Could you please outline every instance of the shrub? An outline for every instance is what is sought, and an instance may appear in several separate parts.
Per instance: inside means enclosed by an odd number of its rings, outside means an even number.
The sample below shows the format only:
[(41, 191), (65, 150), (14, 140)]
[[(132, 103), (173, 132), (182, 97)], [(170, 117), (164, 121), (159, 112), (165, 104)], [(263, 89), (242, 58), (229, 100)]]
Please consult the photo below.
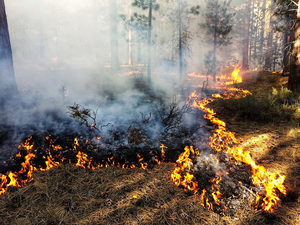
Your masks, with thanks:
[(260, 98), (250, 95), (240, 99), (235, 99), (221, 100), (220, 103), (224, 108), (229, 110), (233, 112), (237, 118), (241, 120), (243, 119), (260, 123), (266, 123), (273, 122), (281, 120), (288, 120), (292, 118), (294, 111), (291, 107), (287, 107), (286, 105), (278, 103), (276, 97), (273, 95), (264, 96)]
[(277, 102), (283, 104), (295, 104), (297, 100), (298, 98), (299, 100), (298, 94), (289, 90), (289, 89), (285, 87), (281, 87), (278, 91), (276, 88), (272, 88), (272, 93), (273, 97), (275, 97)]

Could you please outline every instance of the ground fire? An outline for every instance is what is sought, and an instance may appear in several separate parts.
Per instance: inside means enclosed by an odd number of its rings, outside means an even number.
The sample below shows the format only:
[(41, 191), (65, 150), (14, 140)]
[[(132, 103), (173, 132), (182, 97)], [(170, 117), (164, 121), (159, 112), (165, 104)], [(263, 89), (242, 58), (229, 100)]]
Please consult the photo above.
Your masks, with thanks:
[[(238, 199), (236, 192), (240, 190), (240, 195), (244, 192), (249, 191), (248, 198), (249, 204), (255, 208), (264, 210), (268, 212), (273, 212), (280, 201), (280, 194), (285, 195), (286, 191), (284, 184), (285, 176), (277, 172), (271, 172), (259, 165), (252, 159), (249, 151), (245, 151), (239, 146), (234, 133), (227, 130), (225, 122), (217, 118), (215, 113), (212, 109), (208, 108), (208, 104), (212, 102), (214, 98), (242, 98), (251, 94), (249, 91), (231, 86), (237, 83), (241, 83), (242, 79), (239, 74), (240, 70), (237, 66), (231, 75), (224, 75), (217, 77), (217, 89), (219, 93), (214, 94), (209, 98), (201, 98), (196, 91), (192, 92), (186, 104), (190, 105), (191, 107), (204, 113), (204, 118), (210, 122), (214, 127), (209, 144), (214, 153), (209, 155), (192, 146), (187, 146), (177, 159), (174, 170), (171, 174), (171, 178), (175, 185), (183, 188), (188, 192), (198, 197), (202, 206), (222, 214), (230, 208), (233, 199)], [(86, 153), (83, 148), (88, 148), (97, 145), (101, 142), (101, 137), (96, 137), (91, 140), (80, 140), (75, 137), (71, 151), (55, 143), (53, 139), (48, 136), (45, 139), (45, 145), (41, 148), (36, 147), (31, 137), (19, 146), (19, 151), (14, 158), (16, 164), (18, 163), (16, 171), (10, 171), (0, 176), (0, 194), (3, 194), (12, 188), (19, 188), (24, 186), (33, 180), (33, 173), (36, 171), (47, 171), (63, 163), (69, 163), (77, 167), (93, 170), (98, 168), (113, 167), (118, 167), (124, 169), (140, 168), (146, 170), (149, 166), (149, 161), (152, 165), (159, 164), (165, 161), (169, 162), (165, 153), (170, 149), (162, 143), (155, 154), (151, 151), (151, 156), (141, 153), (137, 153), (128, 160), (122, 155), (117, 155), (108, 153), (100, 158), (94, 158)], [(247, 187), (243, 186), (243, 182), (234, 178), (230, 178), (233, 166), (237, 170), (244, 165), (243, 169), (252, 172), (252, 179)], [(193, 73), (190, 77), (199, 77), (203, 78), (204, 76)], [(227, 168), (221, 167), (221, 161), (226, 162)], [(227, 191), (224, 186), (228, 186), (233, 190)]]

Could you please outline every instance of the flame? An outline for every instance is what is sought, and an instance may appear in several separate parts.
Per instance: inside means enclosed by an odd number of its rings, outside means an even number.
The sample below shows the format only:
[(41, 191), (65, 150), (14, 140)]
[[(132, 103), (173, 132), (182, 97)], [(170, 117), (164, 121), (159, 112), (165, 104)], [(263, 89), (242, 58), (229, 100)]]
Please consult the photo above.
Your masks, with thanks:
[[(24, 161), (21, 163), (21, 167), (20, 171), (16, 172), (9, 172), (0, 176), (0, 195), (4, 194), (10, 186), (15, 187), (22, 187), (33, 180), (33, 172), (38, 170), (41, 171), (46, 171), (51, 169), (56, 166), (60, 165), (60, 162), (64, 162), (65, 158), (59, 154), (59, 150), (63, 148), (59, 145), (55, 145), (54, 141), (53, 141), (49, 136), (45, 139), (49, 141), (49, 149), (43, 152), (46, 154), (42, 157), (45, 161), (45, 168), (39, 167), (38, 168), (33, 165), (33, 161), (36, 157), (34, 148), (34, 143), (31, 141), (32, 137), (28, 138), (25, 142), (20, 144), (19, 148), (20, 152), (17, 153), (15, 157), (21, 158), (24, 157)], [(73, 164), (75, 166), (93, 170), (97, 168), (106, 167), (114, 167), (114, 166), (125, 169), (134, 168), (138, 168), (147, 169), (148, 164), (144, 162), (144, 158), (139, 154), (137, 154), (138, 161), (137, 164), (131, 164), (126, 160), (122, 165), (120, 162), (116, 162), (114, 156), (111, 156), (99, 163), (94, 162), (92, 157), (89, 157), (85, 152), (78, 151), (77, 156), (76, 154), (77, 162)], [(160, 164), (165, 156), (165, 149), (168, 148), (164, 145), (162, 143), (160, 147), (161, 151), (161, 160), (156, 158), (157, 163)], [(73, 150), (76, 151), (80, 146), (79, 142), (77, 138), (74, 138)], [(101, 137), (97, 137), (94, 141), (99, 143)], [(52, 157), (51, 150), (55, 152), (55, 157)], [(89, 140), (85, 140), (85, 144), (87, 144)], [(69, 160), (69, 163), (72, 163), (72, 160)]]
[[(181, 186), (191, 191), (194, 191), (194, 193), (197, 193), (198, 189), (198, 183), (195, 181), (193, 181), (194, 175), (190, 172), (192, 168), (193, 164), (192, 158), (197, 156), (200, 155), (198, 149), (194, 150), (193, 146), (187, 147), (189, 146), (185, 146), (185, 151), (181, 154), (176, 162), (177, 162), (178, 166), (177, 165), (171, 175), (171, 177), (176, 186)], [(181, 175), (182, 173), (186, 174), (182, 177)]]
[(10, 181), (7, 185), (7, 187), (11, 187), (9, 186), (16, 187), (20, 187), (20, 185), (18, 181), (17, 182), (17, 177), (18, 177), (16, 173), (10, 172), (9, 171), (8, 177)]
[(206, 78), (206, 75), (195, 73), (197, 72), (193, 72), (186, 75), (189, 77), (193, 77), (200, 78)]
[(139, 162), (142, 169), (146, 169), (147, 167), (147, 163), (145, 163), (143, 162), (144, 158), (143, 158), (138, 154), (137, 153), (138, 161)]
[(39, 169), (42, 171), (46, 171), (52, 169), (52, 168), (57, 166), (61, 163), (55, 161), (52, 156), (51, 153), (48, 157), (47, 155), (47, 161), (45, 161), (46, 167), (45, 169), (41, 168)]
[[(245, 151), (240, 147), (237, 146), (238, 143), (234, 133), (227, 130), (225, 122), (217, 118), (214, 110), (206, 106), (214, 100), (205, 98), (200, 101), (196, 92), (193, 92), (189, 98), (191, 106), (200, 110), (205, 113), (204, 117), (214, 124), (215, 129), (211, 138), (210, 143), (211, 148), (218, 152), (222, 151), (232, 156), (236, 160), (250, 165), (252, 169), (253, 185), (264, 187), (265, 192), (264, 196), (257, 195), (257, 199), (256, 201), (259, 207), (268, 212), (273, 212), (276, 205), (280, 200), (275, 190), (279, 190), (282, 194), (286, 195), (286, 189), (283, 184), (285, 180), (285, 176), (281, 175), (277, 172), (268, 172), (263, 166), (257, 165), (255, 161), (251, 156), (249, 151)], [(219, 76), (218, 79), (224, 81), (220, 88), (226, 91), (222, 94), (216, 94), (211, 97), (216, 98), (239, 98), (251, 94), (249, 91), (235, 88), (228, 88), (226, 85), (242, 82), (242, 78), (239, 76), (240, 68), (235, 68), (231, 75), (231, 79), (229, 82), (227, 76)], [(183, 167), (175, 168), (171, 176), (177, 186), (181, 185), (185, 187), (184, 182), (181, 182), (181, 173), (187, 169), (190, 170), (188, 163), (192, 161), (186, 157), (189, 157), (189, 151), (186, 150), (179, 158), (177, 161), (183, 165)], [(222, 195), (217, 185), (221, 180), (221, 176), (220, 176), (211, 180), (213, 193), (212, 196), (216, 204), (220, 205), (220, 199)], [(205, 199), (206, 192), (205, 188), (200, 196), (201, 204), (205, 207), (212, 209), (212, 204), (208, 202), (208, 198)]]
[(130, 71), (122, 74), (125, 76), (130, 76), (136, 74), (141, 74), (141, 72), (136, 70), (132, 71)]
[(48, 136), (47, 135), (46, 140), (48, 140), (50, 142), (50, 146), (56, 151), (61, 150), (61, 146), (59, 145), (55, 145), (53, 140)]
[(88, 168), (91, 169), (91, 164), (92, 158), (90, 159), (88, 159), (88, 157), (86, 153), (83, 153), (79, 151), (77, 155), (76, 154), (77, 160), (76, 166), (84, 168)]
[(282, 194), (286, 195), (286, 189), (283, 184), (286, 176), (280, 174), (276, 172), (269, 172), (262, 166), (257, 165), (253, 158), (252, 160), (249, 150), (244, 152), (242, 148), (232, 145), (238, 143), (233, 132), (228, 131), (226, 128), (226, 123), (223, 121), (216, 118), (213, 110), (206, 107), (207, 104), (211, 102), (206, 99), (203, 100), (198, 102), (195, 100), (192, 106), (198, 108), (206, 113), (204, 117), (212, 122), (216, 127), (213, 135), (211, 138), (210, 146), (217, 151), (222, 151), (227, 153), (233, 156), (236, 160), (247, 164), (251, 166), (253, 175), (252, 176), (253, 180), (253, 184), (257, 186), (263, 186), (266, 192), (263, 202), (260, 206), (266, 211), (272, 212), (273, 208), (280, 200), (276, 192), (277, 188)]
[(32, 136), (25, 141), (25, 142), (20, 144), (18, 148), (19, 149), (23, 149), (29, 151), (31, 151), (34, 145), (34, 143), (30, 144), (30, 142), (32, 138)]
[(2, 175), (0, 179), (1, 180), (0, 183), (0, 195), (5, 193), (6, 192), (6, 188), (5, 187), (7, 183), (7, 176), (6, 175)]
[(77, 150), (77, 147), (79, 147), (79, 143), (77, 138), (75, 138), (74, 141), (73, 147), (74, 145), (73, 149), (76, 150)]

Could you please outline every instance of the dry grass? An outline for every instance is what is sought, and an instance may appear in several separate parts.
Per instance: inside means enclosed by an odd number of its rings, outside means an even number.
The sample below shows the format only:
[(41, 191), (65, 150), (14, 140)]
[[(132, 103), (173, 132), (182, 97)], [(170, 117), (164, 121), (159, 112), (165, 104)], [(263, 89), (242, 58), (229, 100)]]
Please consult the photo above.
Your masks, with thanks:
[(197, 195), (190, 195), (181, 189), (177, 188), (170, 180), (170, 174), (175, 165), (170, 164), (162, 164), (150, 170), (132, 169), (127, 170), (116, 168), (104, 168), (91, 171), (69, 165), (63, 165), (46, 172), (39, 172), (35, 174), (35, 180), (24, 188), (11, 190), (0, 198), (0, 223), (4, 225), (49, 224), (53, 225), (60, 224), (164, 224), (298, 224), (300, 209), (293, 206), (297, 203), (287, 203), (277, 212), (273, 214), (268, 214), (261, 211), (254, 211), (249, 207), (231, 216), (220, 215), (206, 209), (201, 206)]

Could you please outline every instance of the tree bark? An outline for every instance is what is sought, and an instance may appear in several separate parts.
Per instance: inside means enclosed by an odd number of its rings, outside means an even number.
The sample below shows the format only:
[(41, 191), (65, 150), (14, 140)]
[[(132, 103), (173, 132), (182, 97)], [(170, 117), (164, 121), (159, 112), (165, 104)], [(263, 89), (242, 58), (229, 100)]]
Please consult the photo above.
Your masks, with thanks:
[(119, 65), (118, 46), (118, 27), (117, 22), (118, 24), (117, 18), (118, 20), (117, 7), (117, 0), (110, 0), (110, 40), (111, 58), (111, 68), (113, 73), (119, 69)]
[(152, 31), (152, 9), (153, 5), (152, 0), (150, 0), (149, 3), (149, 11), (148, 20), (149, 18), (148, 27), (148, 47), (147, 64), (147, 79), (149, 87), (151, 86), (151, 60), (152, 56), (151, 53)]
[(214, 12), (216, 13), (215, 16), (214, 33), (213, 40), (213, 49), (212, 66), (212, 74), (214, 82), (216, 82), (217, 66), (216, 54), (217, 48), (217, 32), (218, 26), (217, 22), (218, 22), (216, 18), (217, 18), (218, 14), (217, 16), (217, 10)]
[(179, 82), (183, 81), (182, 80), (183, 74), (183, 67), (182, 44), (182, 25), (181, 8), (181, 3), (180, 1), (182, 0), (178, 0), (178, 25), (179, 31), (178, 29), (179, 35), (179, 41), (178, 39), (179, 43), (178, 42), (179, 46)]
[(4, 0), (0, 0), (0, 105), (4, 105), (8, 101), (12, 100), (16, 97), (18, 93), (17, 84), (16, 84), (14, 71), (12, 53), (10, 38), (9, 33), (6, 13), (5, 8)]
[(251, 2), (250, 0), (246, 0), (247, 5), (246, 3), (245, 27), (245, 35), (243, 43), (243, 49), (242, 56), (243, 54), (242, 63), (242, 70), (248, 70), (249, 68), (249, 33), (250, 18), (251, 14), (250, 15), (251, 6)]
[(272, 25), (274, 20), (274, 16), (272, 12), (273, 12), (275, 8), (275, 4), (272, 0), (270, 8), (268, 15), (269, 24), (269, 28), (267, 40), (266, 52), (265, 56), (264, 69), (267, 70), (271, 70), (271, 62), (272, 54), (273, 46), (272, 48), (273, 38), (274, 34), (273, 33)]
[(260, 35), (260, 44), (259, 48), (260, 54), (260, 58), (259, 63), (262, 64), (263, 60), (263, 56), (264, 56), (263, 52), (264, 40), (265, 27), (266, 7), (266, 0), (263, 0), (262, 9), (261, 7), (262, 13), (262, 19)]
[(272, 66), (271, 59), (273, 47), (272, 48), (273, 40), (273, 34), (271, 30), (270, 30), (268, 35), (267, 46), (266, 52), (265, 61), (264, 69), (266, 70), (270, 70)]
[(292, 91), (300, 91), (300, 4), (298, 4), (297, 13), (295, 17), (295, 32), (291, 34), (291, 41), (293, 44), (293, 53), (291, 61), (290, 69), (290, 73), (288, 81), (288, 89)]

